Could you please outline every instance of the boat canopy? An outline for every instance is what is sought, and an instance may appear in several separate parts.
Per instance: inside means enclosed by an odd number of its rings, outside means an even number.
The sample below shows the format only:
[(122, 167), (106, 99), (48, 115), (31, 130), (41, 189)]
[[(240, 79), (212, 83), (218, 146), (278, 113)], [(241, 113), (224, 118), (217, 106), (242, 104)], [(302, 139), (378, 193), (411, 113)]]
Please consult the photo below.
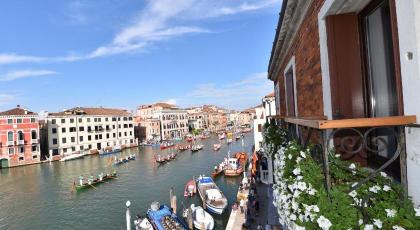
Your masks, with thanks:
[(213, 180), (209, 177), (203, 177), (199, 178), (199, 183), (203, 184), (210, 183), (214, 183)]
[(221, 199), (222, 197), (222, 195), (219, 190), (215, 189), (208, 189), (210, 190), (206, 190), (206, 194), (209, 200), (210, 198), (210, 200), (217, 199)]
[(169, 208), (165, 206), (161, 206), (159, 210), (156, 211), (150, 210), (149, 209), (149, 213), (148, 213), (150, 217), (151, 218), (155, 220), (159, 221), (165, 216), (171, 216), (171, 213)]

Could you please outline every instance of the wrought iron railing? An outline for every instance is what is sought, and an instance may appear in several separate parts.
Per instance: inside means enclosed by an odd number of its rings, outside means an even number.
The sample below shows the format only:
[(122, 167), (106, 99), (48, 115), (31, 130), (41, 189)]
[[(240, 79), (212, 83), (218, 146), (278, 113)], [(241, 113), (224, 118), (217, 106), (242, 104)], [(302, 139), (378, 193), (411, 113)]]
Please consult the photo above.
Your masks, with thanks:
[(327, 120), (323, 117), (307, 117), (303, 118), (291, 117), (273, 116), (268, 118), (268, 121), (284, 128), (288, 129), (288, 139), (296, 141), (305, 148), (312, 142), (314, 145), (314, 154), (322, 164), (325, 182), (325, 189), (329, 195), (331, 188), (330, 166), (332, 155), (337, 152), (341, 153), (342, 158), (348, 159), (358, 155), (362, 155), (379, 154), (385, 151), (388, 153), (388, 159), (376, 168), (366, 177), (353, 186), (349, 192), (355, 190), (378, 175), (398, 159), (400, 159), (401, 177), (401, 184), (407, 192), (407, 171), (405, 137), (405, 127), (416, 123), (416, 116), (401, 116), (374, 118), (364, 118), (333, 120)]

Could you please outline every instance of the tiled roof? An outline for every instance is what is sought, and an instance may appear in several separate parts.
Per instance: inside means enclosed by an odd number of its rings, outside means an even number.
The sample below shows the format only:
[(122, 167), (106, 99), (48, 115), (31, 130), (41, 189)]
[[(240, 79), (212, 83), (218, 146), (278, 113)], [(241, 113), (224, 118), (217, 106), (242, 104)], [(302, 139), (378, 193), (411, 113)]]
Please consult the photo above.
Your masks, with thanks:
[(54, 113), (50, 113), (49, 116), (55, 116), (76, 115), (100, 115), (119, 116), (131, 116), (131, 115), (127, 110), (108, 108), (104, 108), (98, 107), (100, 108), (93, 108), (78, 107), (70, 109), (69, 109), (62, 112)]
[(25, 109), (19, 107), (9, 110), (1, 112), (0, 111), (0, 116), (4, 116), (21, 115), (37, 115), (37, 113), (35, 113), (26, 109)]
[(147, 105), (141, 105), (137, 107), (140, 109), (144, 108), (159, 107), (163, 107), (161, 108), (167, 109), (176, 108), (176, 106), (172, 104), (161, 102), (156, 103)]
[(265, 96), (265, 98), (271, 97), (275, 97), (275, 93), (273, 92)]

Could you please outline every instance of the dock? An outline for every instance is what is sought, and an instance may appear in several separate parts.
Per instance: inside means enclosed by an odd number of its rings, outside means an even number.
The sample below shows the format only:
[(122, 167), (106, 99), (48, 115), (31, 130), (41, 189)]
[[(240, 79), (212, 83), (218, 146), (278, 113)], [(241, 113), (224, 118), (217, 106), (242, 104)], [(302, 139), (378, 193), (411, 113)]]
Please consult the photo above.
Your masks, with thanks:
[(241, 230), (243, 229), (243, 225), (246, 221), (246, 215), (245, 217), (246, 211), (245, 209), (244, 213), (241, 213), (241, 210), (239, 206), (239, 203), (241, 199), (246, 199), (244, 200), (248, 201), (249, 188), (242, 190), (242, 192), (238, 190), (237, 198), (238, 208), (235, 210), (232, 209), (227, 226), (226, 225), (226, 230)]

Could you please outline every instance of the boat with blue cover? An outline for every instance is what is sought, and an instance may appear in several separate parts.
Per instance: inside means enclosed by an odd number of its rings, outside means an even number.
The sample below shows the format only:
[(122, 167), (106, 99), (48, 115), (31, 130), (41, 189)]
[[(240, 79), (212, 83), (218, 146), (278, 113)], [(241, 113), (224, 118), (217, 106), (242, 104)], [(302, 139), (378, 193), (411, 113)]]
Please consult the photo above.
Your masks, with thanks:
[(151, 205), (151, 208), (147, 211), (147, 215), (149, 219), (150, 222), (155, 230), (188, 230), (188, 228), (186, 224), (175, 214), (165, 205), (161, 205), (157, 202), (153, 202)]
[(205, 208), (210, 212), (216, 214), (222, 214), (225, 210), (228, 204), (227, 198), (225, 196), (221, 190), (220, 190), (211, 177), (201, 176), (197, 179), (197, 186), (199, 194), (202, 200), (205, 205)]
[(117, 145), (119, 146), (114, 146), (110, 149), (100, 150), (99, 153), (101, 155), (106, 155), (118, 153), (122, 151), (122, 150), (121, 146)]

